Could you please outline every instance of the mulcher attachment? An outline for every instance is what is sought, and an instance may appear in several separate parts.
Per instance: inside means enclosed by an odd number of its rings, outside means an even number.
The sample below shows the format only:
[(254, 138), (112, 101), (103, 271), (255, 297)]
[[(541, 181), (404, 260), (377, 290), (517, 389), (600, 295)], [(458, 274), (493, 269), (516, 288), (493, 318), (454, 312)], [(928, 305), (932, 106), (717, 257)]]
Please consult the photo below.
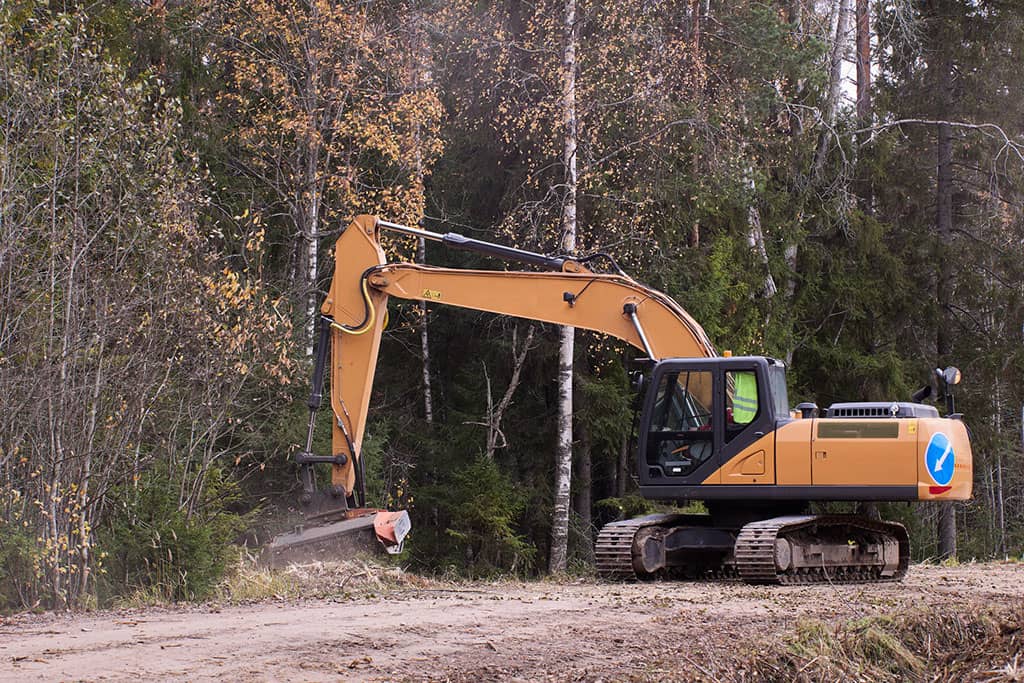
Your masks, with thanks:
[[(356, 456), (356, 448), (343, 421), (338, 421), (353, 459), (356, 478), (355, 490), (349, 493), (341, 486), (331, 486), (327, 491), (317, 490), (314, 467), (321, 464), (345, 465), (350, 457), (343, 453), (327, 456), (314, 454), (312, 450), (316, 414), (322, 403), (324, 374), (331, 331), (331, 320), (323, 316), (320, 321), (320, 332), (311, 393), (308, 404), (309, 416), (305, 448), (296, 454), (303, 490), (300, 500), (304, 523), (295, 527), (293, 531), (275, 537), (263, 550), (262, 561), (274, 566), (295, 562), (318, 560), (342, 560), (360, 555), (377, 554), (382, 551), (392, 554), (400, 553), (411, 525), (408, 513), (404, 511), (391, 512), (366, 507), (365, 483), (361, 464)], [(352, 509), (349, 504), (361, 506)]]
[(384, 552), (395, 555), (401, 551), (411, 526), (407, 511), (390, 512), (371, 509), (346, 510), (344, 519), (323, 525), (310, 527), (296, 527), (294, 531), (275, 537), (263, 550), (263, 561), (272, 566), (282, 566), (289, 563), (323, 560), (334, 561)]

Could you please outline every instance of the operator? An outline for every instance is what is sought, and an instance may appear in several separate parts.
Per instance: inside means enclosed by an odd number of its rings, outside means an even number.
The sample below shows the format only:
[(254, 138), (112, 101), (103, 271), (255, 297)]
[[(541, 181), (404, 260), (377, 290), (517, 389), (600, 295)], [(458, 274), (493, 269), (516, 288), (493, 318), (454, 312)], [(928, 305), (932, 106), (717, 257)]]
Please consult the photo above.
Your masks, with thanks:
[(735, 372), (734, 379), (733, 410), (732, 415), (733, 421), (737, 424), (746, 425), (753, 421), (758, 411), (758, 403), (756, 375), (753, 371)]

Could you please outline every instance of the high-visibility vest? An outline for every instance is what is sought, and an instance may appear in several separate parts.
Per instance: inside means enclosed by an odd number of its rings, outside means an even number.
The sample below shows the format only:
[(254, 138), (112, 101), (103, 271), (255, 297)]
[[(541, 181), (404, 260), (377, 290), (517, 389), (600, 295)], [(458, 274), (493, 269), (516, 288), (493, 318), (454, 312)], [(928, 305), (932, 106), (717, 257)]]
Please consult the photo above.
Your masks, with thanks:
[(748, 424), (753, 421), (758, 411), (758, 404), (756, 374), (752, 371), (734, 372), (733, 421), (738, 424)]

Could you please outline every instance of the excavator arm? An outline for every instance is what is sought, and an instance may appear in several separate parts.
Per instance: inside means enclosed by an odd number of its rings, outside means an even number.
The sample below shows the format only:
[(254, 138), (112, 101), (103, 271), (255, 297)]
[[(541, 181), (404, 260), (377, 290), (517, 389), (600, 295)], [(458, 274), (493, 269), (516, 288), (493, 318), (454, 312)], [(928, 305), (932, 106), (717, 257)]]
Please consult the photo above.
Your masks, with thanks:
[[(438, 234), (383, 222), (366, 215), (357, 217), (336, 241), (335, 268), (330, 290), (321, 310), (331, 328), (331, 405), (334, 415), (332, 450), (338, 462), (333, 463), (332, 483), (350, 497), (358, 490), (360, 453), (388, 297), (419, 300), (592, 330), (621, 339), (644, 351), (652, 361), (670, 357), (712, 357), (718, 354), (701, 326), (672, 299), (623, 275), (594, 273), (578, 260), (543, 255), (454, 236)], [(555, 272), (466, 270), (434, 267), (407, 263), (387, 263), (379, 242), (381, 228), (425, 236), (459, 247), (559, 270)]]

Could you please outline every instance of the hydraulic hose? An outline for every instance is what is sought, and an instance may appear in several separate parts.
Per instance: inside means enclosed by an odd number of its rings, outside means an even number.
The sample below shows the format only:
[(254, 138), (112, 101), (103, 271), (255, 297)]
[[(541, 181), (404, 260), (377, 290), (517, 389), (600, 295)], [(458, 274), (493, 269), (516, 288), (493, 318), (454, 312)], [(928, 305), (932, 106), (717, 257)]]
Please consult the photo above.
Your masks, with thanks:
[(354, 335), (359, 335), (364, 334), (372, 328), (375, 321), (376, 313), (375, 308), (369, 294), (368, 279), (369, 274), (375, 270), (379, 266), (374, 266), (364, 271), (360, 278), (361, 286), (361, 290), (364, 302), (364, 319), (359, 325), (353, 326), (349, 326), (331, 320), (331, 327), (335, 328), (344, 333)]

